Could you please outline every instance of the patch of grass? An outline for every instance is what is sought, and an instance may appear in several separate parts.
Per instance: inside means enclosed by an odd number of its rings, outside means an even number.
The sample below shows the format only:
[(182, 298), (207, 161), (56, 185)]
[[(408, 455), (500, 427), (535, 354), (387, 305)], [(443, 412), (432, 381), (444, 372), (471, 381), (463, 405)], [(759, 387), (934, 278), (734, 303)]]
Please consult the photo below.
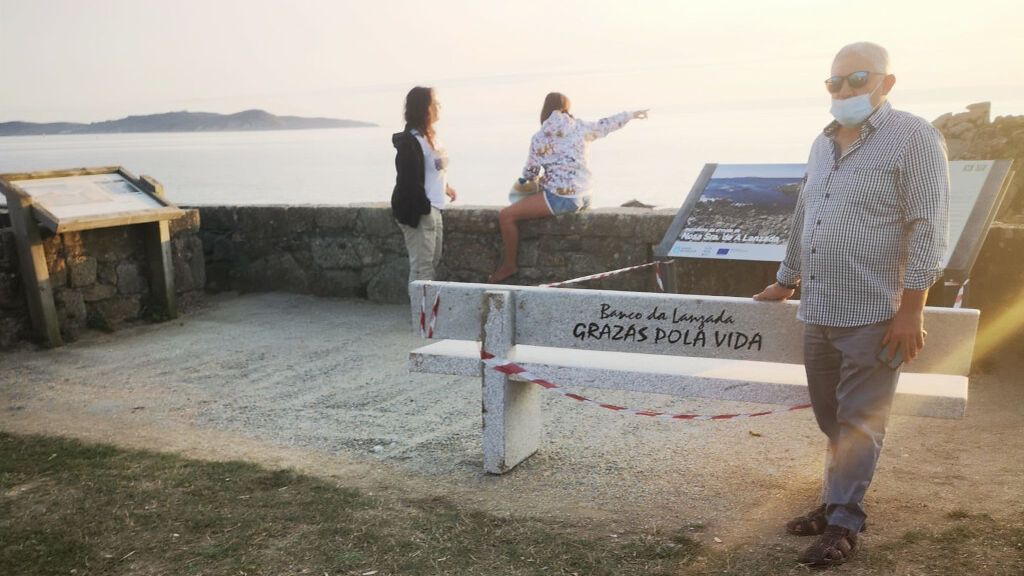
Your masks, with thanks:
[[(0, 435), (0, 574), (6, 576), (171, 575), (258, 575), (299, 574), (349, 576), (375, 571), (377, 576), (454, 574), (469, 576), (561, 575), (565, 576), (690, 575), (761, 576), (815, 573), (795, 563), (796, 555), (811, 539), (788, 539), (780, 544), (705, 547), (697, 540), (705, 525), (685, 522), (676, 531), (618, 535), (547, 519), (498, 516), (467, 508), (445, 498), (382, 498), (286, 470), (268, 470), (243, 462), (213, 463), (46, 437)], [(860, 575), (923, 574), (1019, 575), (1024, 559), (1024, 511), (1000, 519), (956, 510), (947, 513), (947, 523), (912, 530), (886, 542), (868, 534), (857, 557), (841, 572)]]
[(955, 509), (947, 513), (947, 517), (954, 520), (960, 520), (969, 518), (970, 514), (968, 512), (961, 509)]
[(564, 523), (530, 518), (502, 517), (462, 508), (444, 498), (387, 500), (284, 470), (268, 470), (242, 462), (209, 463), (147, 452), (124, 450), (47, 437), (25, 437), (0, 434), (0, 570), (4, 575), (185, 574), (361, 574), (375, 570), (376, 574), (545, 575), (675, 574), (692, 562), (702, 547), (685, 534), (648, 534), (605, 541)]

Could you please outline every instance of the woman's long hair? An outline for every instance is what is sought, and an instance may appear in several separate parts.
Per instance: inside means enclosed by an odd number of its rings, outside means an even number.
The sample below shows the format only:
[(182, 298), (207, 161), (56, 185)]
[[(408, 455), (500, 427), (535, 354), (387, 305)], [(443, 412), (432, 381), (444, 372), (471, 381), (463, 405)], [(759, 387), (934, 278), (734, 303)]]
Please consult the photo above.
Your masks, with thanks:
[(563, 94), (556, 92), (550, 92), (545, 98), (541, 113), (540, 120), (542, 125), (554, 111), (558, 111), (568, 113), (570, 108), (570, 101), (568, 97)]
[(434, 145), (434, 133), (433, 124), (436, 119), (435, 89), (428, 87), (416, 86), (409, 91), (406, 98), (404, 116), (406, 124), (406, 129), (417, 129), (433, 148)]

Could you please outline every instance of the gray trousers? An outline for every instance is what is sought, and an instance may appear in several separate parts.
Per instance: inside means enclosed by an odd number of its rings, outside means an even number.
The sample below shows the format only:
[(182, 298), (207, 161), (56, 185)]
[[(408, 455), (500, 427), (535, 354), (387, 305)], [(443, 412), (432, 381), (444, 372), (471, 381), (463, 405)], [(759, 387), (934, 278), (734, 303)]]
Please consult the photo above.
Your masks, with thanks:
[(435, 207), (431, 207), (431, 213), (421, 216), (417, 227), (413, 228), (403, 224), (398, 224), (404, 237), (409, 256), (410, 266), (409, 282), (420, 280), (435, 280), (436, 267), (440, 261), (442, 253), (443, 231), (443, 223), (441, 211)]
[(825, 504), (828, 522), (858, 532), (866, 517), (863, 506), (864, 496), (871, 482), (883, 444), (887, 422), (899, 375), (899, 369), (893, 370), (876, 360), (889, 321), (857, 327), (829, 327), (809, 324), (805, 326), (804, 345), (804, 359), (810, 397), (818, 425), (829, 439), (823, 481), (821, 501)]

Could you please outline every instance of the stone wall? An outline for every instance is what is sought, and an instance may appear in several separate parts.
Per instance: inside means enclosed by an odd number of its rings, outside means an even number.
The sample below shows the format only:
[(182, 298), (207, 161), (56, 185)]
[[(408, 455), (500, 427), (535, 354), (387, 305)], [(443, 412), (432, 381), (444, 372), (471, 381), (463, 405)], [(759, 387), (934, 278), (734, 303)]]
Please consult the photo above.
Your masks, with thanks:
[[(209, 290), (263, 291), (282, 290), (328, 296), (356, 296), (382, 302), (405, 302), (408, 262), (402, 234), (384, 203), (346, 206), (200, 206)], [(673, 212), (623, 208), (591, 211), (577, 216), (563, 216), (521, 224), (520, 272), (510, 283), (535, 284), (557, 281), (651, 261), (653, 248), (673, 218)], [(483, 282), (498, 263), (500, 246), (496, 207), (452, 207), (445, 212), (443, 256), (438, 272), (439, 279), (466, 282)], [(588, 287), (615, 289), (650, 290), (655, 287), (652, 270), (592, 283)]]
[[(62, 337), (67, 341), (74, 341), (84, 329), (114, 330), (132, 322), (149, 317), (150, 301), (149, 273), (141, 227), (129, 226), (52, 235), (43, 240)], [(9, 228), (0, 228), (0, 349), (31, 338), (31, 324), (21, 279), (13, 231)], [(198, 233), (200, 227), (198, 211), (188, 210), (185, 216), (171, 222), (173, 264), (179, 309), (186, 309), (200, 299), (206, 282), (203, 249)]]

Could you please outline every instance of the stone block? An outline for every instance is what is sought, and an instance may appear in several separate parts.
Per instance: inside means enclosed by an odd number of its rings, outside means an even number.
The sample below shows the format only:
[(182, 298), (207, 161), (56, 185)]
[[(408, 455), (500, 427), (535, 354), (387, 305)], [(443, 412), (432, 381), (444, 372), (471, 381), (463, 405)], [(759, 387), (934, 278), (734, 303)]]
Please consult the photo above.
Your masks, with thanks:
[(221, 235), (214, 237), (208, 237), (208, 241), (204, 240), (204, 249), (207, 245), (211, 247), (210, 254), (212, 262), (234, 261), (237, 257), (238, 252), (235, 244), (229, 235)]
[(357, 229), (360, 232), (359, 237), (374, 237), (387, 236), (395, 234), (401, 235), (399, 228), (391, 213), (390, 208), (363, 208), (359, 210), (359, 215)]
[(89, 304), (88, 327), (104, 330), (110, 330), (115, 329), (126, 322), (139, 319), (142, 309), (140, 296), (120, 296)]
[(292, 236), (305, 233), (314, 229), (318, 207), (312, 206), (289, 206), (284, 214), (284, 225), (288, 234)]
[[(543, 252), (538, 255), (537, 264), (542, 267), (555, 268), (566, 267), (566, 259), (565, 255), (558, 253)], [(520, 261), (521, 265), (525, 264), (521, 257)]]
[[(577, 277), (605, 271), (600, 269), (595, 257), (589, 253), (584, 254), (569, 254), (567, 257), (568, 271), (572, 277)], [(564, 278), (560, 280), (565, 280), (569, 278)]]
[(287, 229), (285, 225), (285, 215), (287, 208), (282, 206), (241, 206), (237, 208), (238, 229), (247, 239), (280, 237), (287, 236)]
[(12, 229), (8, 228), (4, 228), (0, 230), (0, 272), (7, 271), (12, 272), (17, 271), (18, 267), (16, 240)]
[(457, 231), (461, 233), (476, 235), (490, 235), (499, 233), (498, 215), (499, 209), (491, 207), (450, 206), (444, 211), (443, 216), (446, 230)]
[(124, 261), (116, 264), (117, 280), (117, 287), (119, 294), (128, 295), (140, 294), (148, 285), (142, 275), (139, 264), (133, 261)]
[(50, 265), (48, 267), (48, 272), (51, 285), (54, 289), (62, 288), (67, 286), (67, 269), (63, 258), (55, 261)]
[(223, 232), (236, 230), (238, 226), (237, 211), (237, 206), (203, 206), (197, 208), (200, 215), (201, 229), (210, 231)]
[(395, 258), (386, 262), (380, 266), (376, 273), (368, 283), (366, 289), (366, 295), (371, 301), (385, 303), (401, 303), (407, 301), (407, 295), (409, 271), (408, 259)]
[(97, 260), (92, 257), (76, 257), (68, 259), (68, 286), (75, 288), (81, 288), (90, 286), (96, 282), (97, 278)]
[(20, 280), (20, 274), (12, 272), (4, 272), (0, 271), (0, 309), (7, 310), (21, 309), (26, 307), (27, 303), (23, 289)]
[(0, 316), (0, 349), (9, 348), (15, 345), (22, 339), (27, 338), (31, 329), (29, 319), (27, 315), (11, 315), (5, 314)]
[[(462, 239), (447, 242), (441, 259), (449, 270), (462, 270), (485, 275), (493, 271), (497, 266), (499, 255), (498, 250), (483, 238), (476, 238), (463, 236)], [(403, 249), (402, 257), (409, 258)]]
[(357, 208), (338, 206), (317, 206), (315, 209), (314, 219), (317, 230), (324, 232), (349, 232), (355, 229), (357, 217), (359, 212)]
[(355, 268), (360, 267), (361, 257), (348, 239), (332, 238), (314, 238), (310, 244), (313, 261), (317, 268), (328, 270), (332, 269)]
[(176, 292), (190, 291), (196, 288), (193, 277), (191, 268), (188, 259), (183, 256), (172, 258), (172, 266), (174, 273), (174, 283)]
[(98, 261), (97, 266), (97, 281), (102, 284), (115, 285), (117, 284), (117, 280), (116, 263), (108, 261)]
[(232, 274), (233, 266), (225, 263), (211, 263), (205, 267), (205, 276), (206, 280), (204, 285), (207, 292), (216, 293), (233, 289), (232, 284)]
[(203, 304), (204, 292), (199, 290), (194, 290), (192, 291), (184, 292), (177, 294), (177, 303), (179, 312), (186, 311), (190, 311), (198, 308)]
[(82, 294), (75, 290), (62, 290), (55, 293), (54, 299), (60, 330), (63, 338), (69, 341), (76, 340), (81, 330), (86, 324), (86, 306)]
[(172, 237), (182, 234), (191, 233), (200, 230), (201, 226), (200, 215), (200, 211), (195, 209), (188, 209), (183, 216), (169, 221), (169, 231)]
[(356, 237), (351, 240), (350, 248), (355, 254), (358, 259), (359, 265), (364, 266), (375, 266), (379, 264), (383, 261), (383, 253), (378, 247), (378, 240), (361, 237)]
[(309, 293), (309, 273), (299, 265), (291, 254), (278, 252), (252, 262), (242, 268), (232, 282), (232, 287), (245, 291), (264, 291), (279, 290), (297, 293)]
[(540, 244), (536, 239), (522, 240), (519, 245), (518, 260), (519, 267), (527, 267), (536, 266), (541, 259)]
[(136, 255), (140, 257), (145, 253), (141, 235), (136, 227), (114, 227), (83, 232), (84, 251), (86, 255), (94, 257), (101, 262), (116, 262)]
[(94, 302), (111, 298), (117, 294), (117, 290), (115, 286), (110, 284), (104, 284), (96, 283), (80, 291), (85, 302)]
[(354, 270), (326, 270), (319, 273), (311, 283), (311, 292), (318, 296), (341, 297), (357, 297), (365, 294), (360, 273)]
[(189, 261), (189, 266), (195, 287), (200, 290), (205, 287), (206, 277), (205, 256), (201, 240), (198, 237), (194, 236), (189, 239), (191, 254)]

